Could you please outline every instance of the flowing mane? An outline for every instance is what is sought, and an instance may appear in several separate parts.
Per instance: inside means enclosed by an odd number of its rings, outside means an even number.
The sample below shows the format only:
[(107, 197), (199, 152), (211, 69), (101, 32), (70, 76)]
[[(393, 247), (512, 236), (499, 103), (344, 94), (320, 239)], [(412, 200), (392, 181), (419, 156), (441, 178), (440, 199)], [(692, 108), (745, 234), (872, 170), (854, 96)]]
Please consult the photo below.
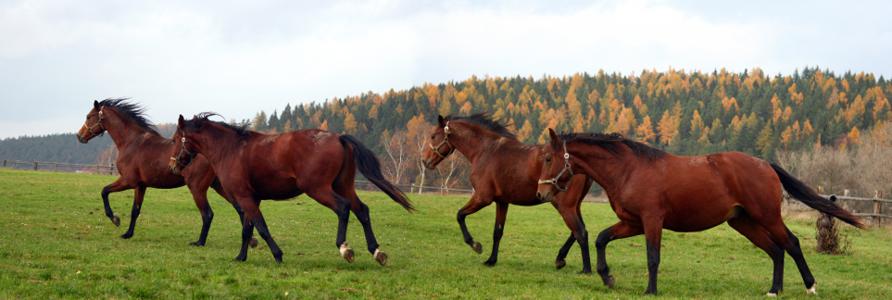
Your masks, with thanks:
[(157, 128), (144, 114), (145, 108), (135, 103), (130, 102), (128, 98), (109, 98), (99, 102), (100, 107), (107, 107), (115, 109), (118, 112), (124, 117), (129, 119), (135, 123), (140, 127), (155, 134), (160, 135), (157, 130)]
[(446, 117), (446, 121), (466, 121), (483, 127), (488, 129), (501, 136), (516, 140), (516, 136), (507, 128), (507, 124), (497, 120), (493, 120), (488, 113), (478, 113), (468, 116), (453, 116), (451, 115)]
[(235, 125), (224, 122), (210, 120), (209, 118), (213, 116), (220, 116), (219, 114), (212, 112), (203, 112), (198, 114), (194, 115), (193, 121), (209, 122), (217, 124), (233, 131), (241, 138), (249, 137), (253, 132), (247, 128), (249, 124)]
[(599, 146), (612, 153), (619, 153), (617, 147), (621, 144), (629, 147), (636, 156), (648, 159), (655, 159), (663, 157), (667, 153), (659, 149), (654, 148), (643, 143), (625, 138), (623, 135), (616, 133), (567, 133), (558, 135), (565, 142), (578, 142), (590, 145)]

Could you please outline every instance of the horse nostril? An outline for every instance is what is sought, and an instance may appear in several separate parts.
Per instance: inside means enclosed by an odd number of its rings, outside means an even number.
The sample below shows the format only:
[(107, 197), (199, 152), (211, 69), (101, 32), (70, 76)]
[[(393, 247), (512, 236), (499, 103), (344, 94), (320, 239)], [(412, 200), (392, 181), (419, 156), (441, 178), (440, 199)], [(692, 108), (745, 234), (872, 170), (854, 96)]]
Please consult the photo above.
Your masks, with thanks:
[(537, 199), (540, 199), (541, 200), (543, 196), (542, 193), (537, 191), (536, 195)]

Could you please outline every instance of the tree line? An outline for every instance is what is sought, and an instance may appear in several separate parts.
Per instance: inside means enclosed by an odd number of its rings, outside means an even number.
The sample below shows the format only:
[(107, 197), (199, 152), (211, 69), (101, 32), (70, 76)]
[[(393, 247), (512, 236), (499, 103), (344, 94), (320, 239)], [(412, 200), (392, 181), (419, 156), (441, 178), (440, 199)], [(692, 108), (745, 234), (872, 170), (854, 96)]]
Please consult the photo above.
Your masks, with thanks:
[(700, 154), (719, 151), (741, 151), (771, 160), (776, 158), (776, 153), (812, 149), (816, 145), (843, 149), (860, 143), (861, 133), (890, 118), (889, 99), (892, 95), (892, 84), (884, 78), (861, 72), (836, 73), (818, 68), (806, 68), (787, 75), (767, 75), (760, 68), (735, 73), (723, 69), (710, 72), (671, 70), (661, 72), (649, 70), (627, 75), (606, 72), (580, 73), (562, 77), (471, 77), (463, 81), (421, 85), (405, 90), (391, 90), (381, 93), (369, 92), (359, 95), (294, 105), (288, 104), (280, 111), (258, 112), (251, 122), (257, 131), (279, 132), (307, 128), (321, 128), (354, 135), (375, 149), (391, 165), (392, 180), (441, 185), (461, 184), (466, 167), (462, 159), (429, 174), (417, 162), (420, 152), (424, 150), (427, 133), (438, 115), (466, 115), (476, 112), (490, 112), (493, 117), (512, 123), (519, 139), (527, 143), (544, 143), (547, 139), (547, 127), (563, 131), (616, 132), (676, 154)]

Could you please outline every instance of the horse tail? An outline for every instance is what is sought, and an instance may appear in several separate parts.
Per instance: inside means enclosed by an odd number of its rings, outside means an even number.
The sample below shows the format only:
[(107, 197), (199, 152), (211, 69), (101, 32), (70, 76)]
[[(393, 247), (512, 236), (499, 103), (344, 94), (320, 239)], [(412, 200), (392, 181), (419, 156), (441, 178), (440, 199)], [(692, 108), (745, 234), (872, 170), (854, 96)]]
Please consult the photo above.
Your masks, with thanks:
[(380, 163), (374, 154), (359, 141), (355, 138), (349, 135), (342, 135), (338, 138), (346, 148), (352, 148), (353, 157), (357, 165), (357, 169), (370, 181), (392, 199), (409, 211), (415, 210), (406, 195), (389, 181), (385, 179), (381, 171)]
[(817, 210), (831, 215), (843, 221), (859, 228), (865, 228), (865, 225), (861, 222), (860, 218), (854, 215), (848, 211), (838, 206), (833, 202), (821, 196), (812, 189), (779, 166), (771, 162), (771, 166), (780, 179), (783, 186), (789, 195), (810, 207)]

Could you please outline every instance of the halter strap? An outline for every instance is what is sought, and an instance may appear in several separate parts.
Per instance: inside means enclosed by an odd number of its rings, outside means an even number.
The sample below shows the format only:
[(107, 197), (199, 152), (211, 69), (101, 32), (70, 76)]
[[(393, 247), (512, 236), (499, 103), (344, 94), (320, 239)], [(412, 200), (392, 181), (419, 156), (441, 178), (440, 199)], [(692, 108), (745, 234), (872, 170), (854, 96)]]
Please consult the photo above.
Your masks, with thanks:
[(567, 190), (569, 187), (569, 182), (563, 187), (560, 186), (558, 182), (563, 176), (567, 172), (571, 177), (574, 175), (572, 169), (570, 162), (570, 156), (567, 150), (566, 145), (566, 141), (563, 141), (563, 150), (564, 166), (562, 170), (558, 174), (552, 178), (543, 180), (542, 179), (538, 180), (538, 184), (551, 184), (557, 189), (562, 192)]
[[(444, 138), (439, 144), (435, 146), (431, 143), (429, 143), (430, 149), (441, 158), (445, 158), (453, 152), (454, 152), (455, 148), (448, 140), (449, 132), (450, 134), (449, 122), (447, 121), (444, 127)], [(439, 150), (444, 144), (448, 146), (448, 150), (445, 154), (440, 152)]]
[[(82, 127), (82, 128), (86, 128), (88, 132), (94, 136), (98, 136), (96, 135), (102, 136), (106, 130), (102, 124), (102, 120), (104, 119), (104, 115), (101, 106), (98, 112), (98, 118), (99, 118), (97, 122), (90, 126), (88, 126), (86, 120), (84, 123)], [(94, 129), (98, 127), (100, 132), (96, 133)]]

